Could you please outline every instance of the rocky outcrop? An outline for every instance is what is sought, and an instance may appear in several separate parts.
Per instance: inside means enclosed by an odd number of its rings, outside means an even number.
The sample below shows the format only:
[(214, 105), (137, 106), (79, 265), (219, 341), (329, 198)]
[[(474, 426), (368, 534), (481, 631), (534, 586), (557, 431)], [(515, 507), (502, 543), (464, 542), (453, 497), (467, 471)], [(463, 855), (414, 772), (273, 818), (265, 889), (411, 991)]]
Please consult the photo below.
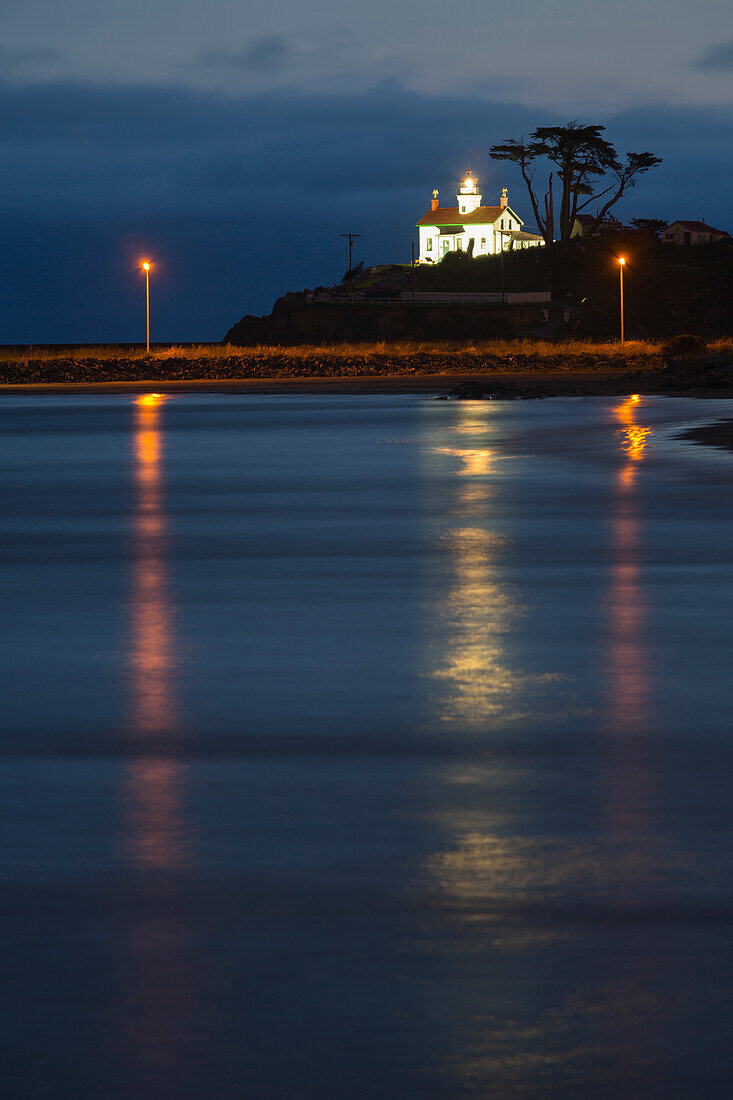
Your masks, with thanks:
[(271, 314), (264, 317), (245, 316), (228, 331), (222, 342), (240, 346), (268, 345), (272, 346), (323, 345), (377, 342), (421, 341), (438, 342), (458, 340), (472, 342), (525, 335), (536, 330), (543, 322), (544, 309), (536, 305), (468, 305), (452, 306), (415, 304), (395, 297), (389, 303), (378, 303), (364, 295), (361, 300), (331, 292), (326, 296), (316, 297), (305, 292), (287, 295), (276, 302)]

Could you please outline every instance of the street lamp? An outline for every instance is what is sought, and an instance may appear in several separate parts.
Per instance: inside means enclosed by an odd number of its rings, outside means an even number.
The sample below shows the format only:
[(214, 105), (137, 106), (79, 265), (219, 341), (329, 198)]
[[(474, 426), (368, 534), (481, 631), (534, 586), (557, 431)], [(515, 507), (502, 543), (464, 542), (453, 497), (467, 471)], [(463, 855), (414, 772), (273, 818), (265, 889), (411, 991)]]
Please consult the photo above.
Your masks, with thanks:
[(620, 280), (620, 341), (623, 346), (624, 343), (624, 304), (623, 281), (623, 273), (626, 260), (624, 257), (618, 257)]
[(147, 352), (149, 355), (150, 347), (150, 306), (149, 283), (149, 273), (151, 265), (148, 261), (144, 261), (141, 266), (145, 272), (146, 278), (146, 338)]

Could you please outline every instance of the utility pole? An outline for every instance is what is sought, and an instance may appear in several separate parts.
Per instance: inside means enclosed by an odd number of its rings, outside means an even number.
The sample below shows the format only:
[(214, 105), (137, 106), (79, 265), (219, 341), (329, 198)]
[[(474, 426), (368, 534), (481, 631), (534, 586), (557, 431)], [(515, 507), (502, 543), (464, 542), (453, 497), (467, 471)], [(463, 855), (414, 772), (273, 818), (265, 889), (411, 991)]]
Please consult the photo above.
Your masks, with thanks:
[(352, 255), (353, 243), (356, 238), (361, 236), (361, 234), (355, 233), (342, 233), (340, 236), (348, 239), (348, 271), (352, 271)]

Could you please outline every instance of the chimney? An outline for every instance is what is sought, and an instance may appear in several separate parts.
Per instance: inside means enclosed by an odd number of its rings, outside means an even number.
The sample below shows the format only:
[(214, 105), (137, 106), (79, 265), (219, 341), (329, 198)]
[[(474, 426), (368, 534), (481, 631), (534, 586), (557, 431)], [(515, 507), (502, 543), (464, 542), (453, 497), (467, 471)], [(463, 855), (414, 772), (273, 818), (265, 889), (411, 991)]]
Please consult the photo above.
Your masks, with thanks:
[(508, 201), (507, 188), (503, 188), (501, 197), (500, 202), (500, 208), (505, 209), (508, 205)]
[(438, 193), (437, 189), (433, 191), (431, 206), (431, 211), (437, 210), (439, 203)]

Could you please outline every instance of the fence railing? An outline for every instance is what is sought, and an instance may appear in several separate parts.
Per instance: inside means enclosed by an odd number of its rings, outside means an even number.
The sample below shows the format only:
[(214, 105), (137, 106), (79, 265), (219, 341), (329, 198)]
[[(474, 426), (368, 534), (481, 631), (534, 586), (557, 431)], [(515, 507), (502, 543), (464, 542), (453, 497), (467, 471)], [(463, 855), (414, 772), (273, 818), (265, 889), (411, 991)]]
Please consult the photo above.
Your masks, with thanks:
[(409, 305), (442, 305), (446, 306), (467, 304), (476, 305), (496, 305), (549, 304), (551, 300), (551, 292), (519, 292), (471, 294), (414, 292), (407, 291), (398, 296), (384, 297), (360, 295), (332, 295), (321, 292), (307, 295), (306, 300), (308, 304), (334, 305), (390, 305), (394, 306)]

